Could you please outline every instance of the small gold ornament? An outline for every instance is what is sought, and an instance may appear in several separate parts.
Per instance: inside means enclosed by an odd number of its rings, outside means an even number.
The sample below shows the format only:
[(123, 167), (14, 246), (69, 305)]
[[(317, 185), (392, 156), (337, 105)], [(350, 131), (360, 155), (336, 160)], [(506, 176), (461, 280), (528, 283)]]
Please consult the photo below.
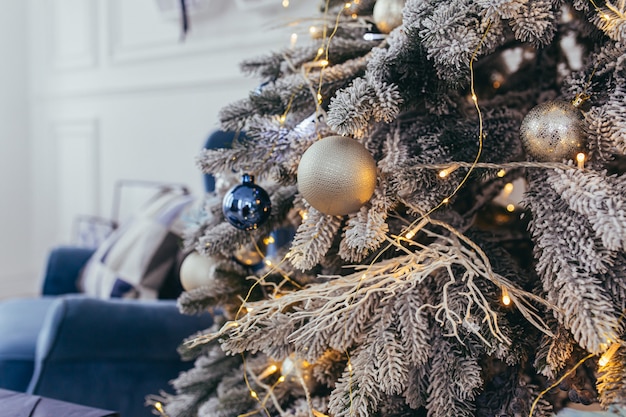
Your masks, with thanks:
[(193, 251), (184, 258), (181, 264), (179, 272), (180, 281), (183, 288), (188, 291), (204, 286), (208, 286), (212, 284), (216, 264), (215, 260), (204, 256), (195, 251)]
[(339, 136), (331, 136), (322, 139), (310, 146), (302, 156), (297, 173), (298, 189), (303, 198), (313, 207), (326, 215), (344, 215), (358, 211), (372, 196), (376, 187), (377, 175), (376, 163), (367, 149), (355, 139)]
[(233, 254), (236, 260), (240, 263), (248, 267), (257, 265), (263, 262), (267, 248), (267, 241), (268, 237), (264, 237), (266, 238), (259, 239), (256, 244), (252, 243), (244, 244), (237, 250)]
[(584, 150), (586, 144), (581, 111), (573, 104), (566, 101), (548, 101), (537, 106), (530, 110), (523, 120), (520, 129), (520, 135), (525, 150), (528, 155), (539, 161), (550, 162), (560, 162), (564, 159), (574, 159), (578, 153)]
[(378, 29), (383, 33), (389, 33), (394, 29), (402, 24), (402, 19), (403, 17), (402, 12), (405, 4), (405, 0), (377, 0), (373, 10), (373, 19)]

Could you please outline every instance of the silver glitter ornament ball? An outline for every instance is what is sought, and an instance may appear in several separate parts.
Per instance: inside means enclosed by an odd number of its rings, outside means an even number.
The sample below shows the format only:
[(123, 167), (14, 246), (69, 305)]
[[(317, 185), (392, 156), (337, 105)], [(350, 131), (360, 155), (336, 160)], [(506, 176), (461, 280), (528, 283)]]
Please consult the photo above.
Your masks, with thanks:
[(565, 101), (548, 101), (531, 109), (522, 122), (520, 129), (520, 135), (525, 150), (528, 155), (539, 161), (546, 162), (560, 162), (565, 159), (574, 159), (577, 153), (584, 151), (586, 144), (585, 135), (582, 122), (582, 113), (572, 103)]

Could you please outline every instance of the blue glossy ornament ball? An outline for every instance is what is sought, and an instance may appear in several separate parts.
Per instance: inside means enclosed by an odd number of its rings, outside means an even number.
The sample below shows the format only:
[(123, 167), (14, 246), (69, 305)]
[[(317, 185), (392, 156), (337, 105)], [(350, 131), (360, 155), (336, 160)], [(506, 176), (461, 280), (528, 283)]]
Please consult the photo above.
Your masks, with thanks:
[(224, 197), (222, 208), (224, 216), (227, 221), (235, 227), (242, 230), (254, 230), (264, 223), (269, 218), (271, 211), (271, 204), (270, 197), (264, 189), (254, 183), (254, 177), (244, 173), (241, 184), (235, 186), (228, 191)]

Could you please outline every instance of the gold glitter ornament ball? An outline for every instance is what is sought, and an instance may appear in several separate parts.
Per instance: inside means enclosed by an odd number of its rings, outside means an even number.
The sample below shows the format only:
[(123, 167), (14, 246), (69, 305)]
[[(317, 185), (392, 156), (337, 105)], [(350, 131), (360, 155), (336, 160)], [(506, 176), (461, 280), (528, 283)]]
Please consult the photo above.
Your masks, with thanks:
[(520, 129), (520, 135), (525, 150), (528, 155), (539, 161), (546, 162), (560, 162), (565, 159), (574, 159), (576, 154), (584, 150), (586, 145), (585, 135), (582, 122), (582, 113), (572, 103), (565, 101), (548, 101), (537, 106), (530, 110), (523, 120)]
[(405, 0), (377, 0), (373, 9), (373, 19), (378, 29), (383, 33), (389, 33), (394, 29), (402, 24), (402, 19), (403, 17), (402, 12), (405, 4)]
[(376, 163), (367, 149), (360, 143), (353, 138), (338, 136), (331, 136), (322, 139), (310, 146), (302, 156), (297, 173), (298, 189), (303, 198), (313, 207), (326, 215), (345, 215), (358, 211), (372, 196), (376, 187), (377, 175)]

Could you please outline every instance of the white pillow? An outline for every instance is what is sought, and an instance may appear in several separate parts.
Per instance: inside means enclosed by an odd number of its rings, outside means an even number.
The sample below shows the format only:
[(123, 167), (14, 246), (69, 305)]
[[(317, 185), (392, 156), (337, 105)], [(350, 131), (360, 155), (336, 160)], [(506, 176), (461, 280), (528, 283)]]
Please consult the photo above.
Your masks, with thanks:
[(88, 262), (81, 275), (80, 286), (85, 294), (99, 298), (131, 298), (156, 299), (159, 291), (176, 259), (180, 246), (180, 237), (172, 232), (172, 227), (183, 211), (193, 200), (192, 196), (180, 190), (167, 190), (160, 193), (131, 219), (117, 229), (102, 242)]

